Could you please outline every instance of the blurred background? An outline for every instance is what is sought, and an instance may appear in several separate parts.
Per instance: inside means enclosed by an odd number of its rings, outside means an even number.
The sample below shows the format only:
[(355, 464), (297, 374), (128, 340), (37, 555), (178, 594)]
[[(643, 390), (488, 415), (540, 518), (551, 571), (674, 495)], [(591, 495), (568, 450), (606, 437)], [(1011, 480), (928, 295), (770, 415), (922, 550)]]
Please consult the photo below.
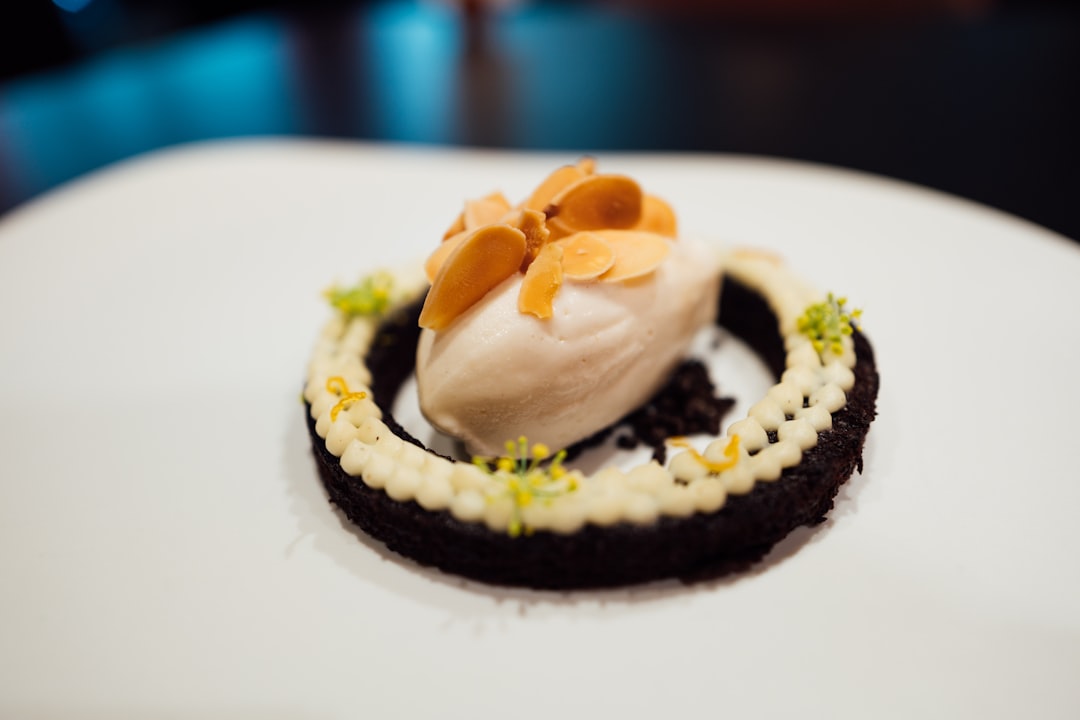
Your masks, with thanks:
[(936, 188), (1011, 212), (1077, 240), (1080, 234), (1080, 13), (1071, 2), (1016, 0), (705, 0), (579, 2), (504, 0), (260, 2), (256, 0), (8, 0), (0, 10), (0, 213), (87, 171), (145, 151), (205, 139), (253, 136), (316, 136), (398, 143), (540, 150), (722, 152), (793, 158), (867, 171)]

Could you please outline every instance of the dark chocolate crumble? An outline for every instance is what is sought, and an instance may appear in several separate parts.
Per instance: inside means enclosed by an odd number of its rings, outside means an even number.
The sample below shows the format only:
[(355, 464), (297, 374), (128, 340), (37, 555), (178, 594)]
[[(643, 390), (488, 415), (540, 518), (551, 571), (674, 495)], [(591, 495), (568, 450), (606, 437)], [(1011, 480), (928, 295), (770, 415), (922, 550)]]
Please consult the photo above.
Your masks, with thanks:
[[(864, 440), (875, 414), (879, 380), (870, 343), (861, 332), (855, 331), (856, 381), (844, 408), (833, 415), (833, 428), (821, 434), (817, 445), (804, 453), (800, 465), (785, 470), (777, 482), (758, 482), (746, 495), (729, 495), (723, 507), (714, 513), (698, 513), (684, 518), (662, 517), (649, 526), (622, 522), (606, 527), (587, 525), (573, 534), (540, 531), (514, 538), (478, 523), (461, 522), (445, 511), (429, 512), (414, 502), (399, 502), (346, 473), (316, 433), (309, 407), (307, 417), (319, 471), (331, 499), (356, 524), (395, 552), (451, 573), (494, 584), (554, 589), (612, 587), (674, 577), (688, 582), (716, 577), (748, 568), (796, 527), (823, 522), (841, 485), (861, 465)], [(384, 324), (366, 360), (373, 377), (372, 391), (390, 430), (419, 445), (385, 412), (414, 368), (417, 306)], [(761, 296), (729, 277), (724, 280), (718, 322), (757, 351), (778, 379), (786, 360), (773, 312)], [(653, 400), (664, 408), (649, 412), (645, 406), (626, 419), (631, 429), (636, 427), (632, 418), (641, 411), (654, 417), (631, 432), (647, 439), (675, 414), (701, 416), (691, 422), (716, 419), (718, 433), (720, 418), (730, 404), (715, 395), (711, 382), (702, 383), (700, 371), (683, 367), (673, 378), (676, 388), (668, 388)]]

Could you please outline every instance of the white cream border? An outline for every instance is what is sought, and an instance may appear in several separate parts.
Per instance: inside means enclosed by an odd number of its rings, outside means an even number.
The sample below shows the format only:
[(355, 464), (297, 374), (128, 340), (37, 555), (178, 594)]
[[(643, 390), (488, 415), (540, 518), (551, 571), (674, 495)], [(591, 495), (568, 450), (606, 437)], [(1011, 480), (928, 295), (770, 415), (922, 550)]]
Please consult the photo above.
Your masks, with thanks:
[[(738, 463), (716, 474), (689, 451), (674, 453), (665, 468), (653, 461), (626, 471), (609, 466), (585, 478), (575, 471), (577, 490), (516, 509), (505, 482), (466, 462), (451, 462), (396, 437), (382, 421), (382, 411), (371, 399), (371, 374), (363, 362), (380, 322), (379, 318), (336, 315), (324, 327), (314, 347), (304, 392), (318, 433), (346, 473), (402, 502), (413, 500), (430, 511), (445, 510), (464, 522), (481, 522), (494, 531), (507, 532), (515, 515), (530, 529), (572, 533), (588, 523), (603, 526), (623, 521), (647, 525), (661, 516), (681, 517), (720, 510), (729, 494), (748, 494), (757, 482), (777, 481), (784, 469), (800, 464), (803, 452), (816, 445), (820, 433), (832, 427), (832, 415), (846, 404), (846, 394), (854, 385), (855, 352), (850, 337), (844, 338), (844, 351), (823, 361), (808, 339), (796, 330), (797, 319), (808, 306), (825, 298), (772, 255), (750, 250), (733, 250), (722, 257), (723, 272), (763, 296), (775, 313), (786, 350), (786, 368), (779, 382), (738, 421), (709, 443), (702, 454), (708, 462), (719, 462), (733, 435), (739, 435)], [(327, 389), (327, 380), (336, 376), (344, 379), (350, 391), (367, 393), (368, 397), (350, 404), (331, 422), (331, 412), (341, 397)], [(426, 289), (426, 282), (403, 278), (409, 302)], [(767, 432), (776, 431), (777, 442), (769, 443)]]

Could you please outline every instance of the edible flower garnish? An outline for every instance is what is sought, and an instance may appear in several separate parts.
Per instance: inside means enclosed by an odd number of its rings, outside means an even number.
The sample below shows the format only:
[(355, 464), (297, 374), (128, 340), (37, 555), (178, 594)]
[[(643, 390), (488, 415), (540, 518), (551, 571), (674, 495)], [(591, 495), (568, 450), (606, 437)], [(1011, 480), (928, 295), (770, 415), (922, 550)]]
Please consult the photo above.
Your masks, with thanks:
[(848, 310), (845, 306), (848, 299), (843, 297), (837, 298), (830, 292), (824, 302), (810, 305), (797, 321), (798, 330), (810, 339), (813, 346), (820, 356), (824, 356), (827, 351), (837, 355), (843, 352), (842, 337), (851, 335), (863, 313), (861, 309)]
[(354, 392), (350, 391), (346, 382), (342, 376), (333, 376), (327, 379), (326, 386), (327, 391), (339, 396), (339, 401), (331, 408), (330, 415), (331, 422), (336, 421), (337, 417), (341, 411), (346, 409), (354, 403), (367, 397), (366, 393), (362, 391)]
[(325, 291), (325, 295), (332, 306), (347, 316), (381, 316), (386, 312), (393, 300), (394, 278), (388, 271), (378, 271), (360, 280), (356, 285), (344, 288), (335, 286)]
[(715, 475), (732, 468), (738, 463), (740, 442), (739, 435), (732, 435), (722, 453), (724, 460), (712, 461), (708, 459), (690, 444), (686, 438), (680, 436), (669, 438), (666, 443), (685, 450), (700, 464), (707, 470), (709, 474)]
[(534, 443), (530, 450), (526, 437), (521, 435), (517, 441), (508, 440), (505, 445), (506, 455), (495, 458), (475, 456), (472, 463), (504, 484), (503, 496), (510, 498), (513, 510), (508, 529), (509, 535), (514, 538), (531, 530), (523, 523), (522, 510), (537, 500), (547, 501), (576, 490), (578, 486), (577, 479), (561, 464), (567, 455), (565, 450), (559, 451), (547, 465), (542, 464), (551, 456), (549, 448), (542, 443)]

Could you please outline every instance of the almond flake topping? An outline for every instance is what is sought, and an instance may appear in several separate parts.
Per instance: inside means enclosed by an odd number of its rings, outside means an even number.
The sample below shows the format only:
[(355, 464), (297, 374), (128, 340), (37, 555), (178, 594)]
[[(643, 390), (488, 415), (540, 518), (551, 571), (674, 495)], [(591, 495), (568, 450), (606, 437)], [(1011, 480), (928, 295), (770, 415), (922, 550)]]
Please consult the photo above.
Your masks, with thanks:
[(616, 257), (615, 250), (609, 242), (595, 232), (583, 231), (553, 243), (562, 247), (563, 251), (562, 267), (566, 277), (573, 280), (590, 280), (600, 276), (614, 265)]
[(643, 196), (641, 216), (633, 229), (650, 232), (674, 239), (677, 235), (677, 223), (674, 211), (668, 203), (658, 197), (651, 195)]
[(615, 249), (615, 261), (611, 268), (599, 277), (604, 282), (616, 282), (641, 277), (655, 270), (668, 254), (669, 250), (667, 242), (661, 237), (652, 233), (624, 230), (602, 230), (595, 233), (608, 242)]
[(463, 213), (464, 226), (466, 230), (473, 230), (489, 224), (497, 223), (511, 208), (510, 203), (501, 192), (497, 192), (477, 200), (467, 201)]
[(636, 181), (623, 175), (595, 173), (595, 160), (586, 157), (574, 165), (561, 166), (549, 175), (522, 204), (513, 207), (499, 191), (468, 203), (445, 234), (442, 242), (423, 266), (431, 286), (420, 319), (420, 326), (434, 330), (445, 328), (500, 283), (519, 272), (524, 274), (518, 298), (518, 311), (544, 319), (552, 316), (555, 298), (563, 280), (613, 282), (629, 281), (652, 273), (668, 254), (668, 241), (675, 238), (677, 226), (673, 209), (660, 198), (644, 194)]
[(580, 166), (562, 166), (554, 171), (536, 188), (532, 194), (523, 204), (524, 208), (542, 212), (560, 192), (569, 186), (585, 178), (588, 174)]
[(562, 246), (555, 244), (549, 244), (544, 246), (534, 262), (528, 267), (519, 292), (518, 303), (519, 312), (533, 315), (541, 319), (551, 318), (553, 312), (553, 300), (562, 283), (563, 275), (562, 263), (564, 254)]
[(419, 319), (419, 326), (435, 330), (442, 329), (477, 302), (493, 288), (518, 271), (526, 252), (526, 236), (519, 230), (506, 225), (489, 225), (474, 231), (446, 258), (432, 284)]
[(620, 175), (590, 175), (563, 189), (544, 210), (552, 230), (556, 238), (571, 234), (578, 231), (610, 228), (623, 229), (633, 227), (641, 217), (642, 203), (642, 192), (640, 186), (631, 178)]

